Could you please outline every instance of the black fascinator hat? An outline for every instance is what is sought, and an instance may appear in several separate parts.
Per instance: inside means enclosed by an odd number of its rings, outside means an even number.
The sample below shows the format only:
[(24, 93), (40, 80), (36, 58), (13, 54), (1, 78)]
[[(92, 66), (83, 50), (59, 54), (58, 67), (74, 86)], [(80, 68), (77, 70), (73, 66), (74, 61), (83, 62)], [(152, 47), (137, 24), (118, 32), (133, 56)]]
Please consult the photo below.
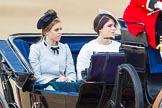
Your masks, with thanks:
[(51, 9), (47, 11), (44, 15), (45, 16), (43, 16), (38, 20), (37, 25), (38, 30), (39, 29), (43, 29), (47, 27), (54, 19), (58, 18), (57, 13), (53, 10)]

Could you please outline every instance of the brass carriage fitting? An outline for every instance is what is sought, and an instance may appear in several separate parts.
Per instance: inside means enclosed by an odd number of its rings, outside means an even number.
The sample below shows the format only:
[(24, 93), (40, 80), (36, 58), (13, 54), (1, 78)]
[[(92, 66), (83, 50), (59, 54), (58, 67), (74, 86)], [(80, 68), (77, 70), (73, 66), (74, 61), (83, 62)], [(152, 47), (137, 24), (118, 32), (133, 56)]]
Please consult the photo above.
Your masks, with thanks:
[(160, 45), (162, 42), (162, 36), (160, 36)]
[(156, 49), (160, 49), (160, 52), (162, 52), (162, 36), (160, 36), (160, 44), (157, 45)]

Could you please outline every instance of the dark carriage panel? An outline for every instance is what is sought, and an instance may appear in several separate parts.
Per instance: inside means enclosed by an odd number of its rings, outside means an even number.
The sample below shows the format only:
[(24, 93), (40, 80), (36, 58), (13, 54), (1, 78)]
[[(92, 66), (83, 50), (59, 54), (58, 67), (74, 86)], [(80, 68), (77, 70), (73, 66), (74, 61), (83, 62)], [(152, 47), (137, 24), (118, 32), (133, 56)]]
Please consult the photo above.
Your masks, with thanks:
[[(138, 72), (139, 72), (145, 73), (147, 66), (146, 68), (147, 60), (147, 49), (148, 45), (147, 40), (147, 36), (145, 32), (141, 33), (137, 36), (135, 36), (130, 33), (127, 28), (127, 23), (121, 18), (118, 19), (118, 20), (121, 27), (120, 29), (121, 31), (121, 49), (123, 49), (125, 53), (126, 57), (126, 63), (133, 65)], [(142, 23), (136, 22), (137, 23), (133, 22), (130, 24), (138, 24), (144, 26)]]
[(122, 44), (121, 47), (124, 51), (126, 56), (126, 63), (133, 65), (138, 72), (140, 72), (145, 73), (146, 69), (147, 59), (147, 47), (148, 47), (146, 34), (144, 33), (143, 33), (138, 36), (137, 37), (132, 35), (133, 34), (130, 34), (126, 28), (121, 28), (121, 40)]
[(122, 33), (121, 41), (124, 42), (124, 41), (127, 42), (132, 42), (133, 43), (134, 42), (138, 44), (143, 44), (144, 46), (148, 46), (146, 33), (142, 33), (137, 36), (132, 35), (130, 32), (128, 32), (127, 28), (121, 28), (121, 35)]
[(105, 106), (101, 103), (104, 103), (102, 99), (104, 99), (105, 92), (106, 94), (105, 87), (105, 83), (101, 82), (88, 82), (80, 85), (80, 87), (79, 92), (65, 92), (55, 91), (40, 89), (38, 89), (34, 92), (36, 93), (30, 93), (34, 99), (31, 103), (32, 107), (35, 103), (39, 103), (38, 102), (44, 107), (42, 108), (57, 108), (59, 105), (59, 108), (103, 108), (98, 106)]
[[(36, 91), (41, 93), (39, 95), (35, 93), (34, 96), (40, 99), (41, 102), (44, 107), (45, 108), (57, 108), (55, 107), (64, 108), (75, 108), (76, 104), (78, 100), (78, 92), (61, 92), (57, 91), (45, 90), (40, 90)], [(34, 104), (34, 103), (35, 102), (31, 103)]]
[(102, 108), (101, 106), (103, 105), (104, 107), (104, 103), (103, 101), (105, 100), (101, 100), (104, 98), (105, 89), (106, 85), (105, 87), (105, 82), (88, 82), (86, 83), (85, 83), (80, 86), (78, 100), (76, 106), (76, 108)]
[(125, 63), (125, 54), (120, 52), (121, 53), (117, 52), (100, 52), (93, 54), (91, 58), (91, 65), (89, 69), (89, 72), (87, 73), (88, 77), (87, 76), (87, 81), (94, 81), (101, 82), (105, 82), (109, 84), (114, 84), (115, 78), (117, 72), (117, 68), (119, 64), (120, 65), (124, 63)]
[[(157, 50), (148, 45), (147, 40), (147, 35), (145, 32), (140, 34), (138, 35), (140, 36), (134, 36), (128, 31), (126, 26), (124, 27), (125, 26), (121, 27), (121, 35), (122, 47), (124, 50), (126, 55), (126, 59), (127, 63), (129, 63), (133, 65), (138, 72), (142, 72), (142, 74), (138, 73), (141, 77), (141, 82), (144, 84), (143, 87), (145, 94), (145, 98), (150, 106), (151, 107), (154, 101), (154, 100), (162, 87), (162, 82), (160, 79), (162, 76), (162, 60), (160, 56), (159, 50)], [(121, 18), (120, 20), (122, 20)], [(135, 25), (135, 22), (134, 23)]]

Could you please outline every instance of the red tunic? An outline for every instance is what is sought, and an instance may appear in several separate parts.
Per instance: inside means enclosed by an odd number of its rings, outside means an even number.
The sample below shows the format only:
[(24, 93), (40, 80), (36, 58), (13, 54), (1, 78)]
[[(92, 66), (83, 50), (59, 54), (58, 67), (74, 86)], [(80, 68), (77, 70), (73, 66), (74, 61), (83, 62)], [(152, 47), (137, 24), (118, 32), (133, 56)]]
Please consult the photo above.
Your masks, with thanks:
[[(151, 12), (152, 10), (153, 12), (153, 7), (155, 2), (159, 0), (132, 0), (131, 0), (129, 5), (127, 7), (124, 13), (123, 18), (126, 22), (140, 22), (144, 23), (146, 28), (146, 32), (148, 36), (148, 41), (149, 45), (150, 45), (154, 48), (156, 48), (155, 30), (155, 26), (157, 15), (158, 17), (158, 12), (148, 16), (147, 14)], [(141, 26), (136, 24), (137, 25), (133, 24), (128, 24), (128, 28), (129, 32), (136, 36), (141, 32), (145, 31), (143, 30), (145, 29)], [(161, 2), (162, 0), (160, 0)]]

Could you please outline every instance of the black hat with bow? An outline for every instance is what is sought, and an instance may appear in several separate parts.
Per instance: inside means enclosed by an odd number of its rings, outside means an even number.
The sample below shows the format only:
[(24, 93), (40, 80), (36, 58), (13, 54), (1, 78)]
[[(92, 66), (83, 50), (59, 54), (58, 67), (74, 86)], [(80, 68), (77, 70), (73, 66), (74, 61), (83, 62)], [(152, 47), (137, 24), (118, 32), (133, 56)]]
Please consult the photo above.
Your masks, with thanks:
[(43, 16), (38, 20), (37, 25), (38, 30), (39, 29), (43, 29), (47, 27), (54, 19), (58, 18), (57, 13), (54, 11), (51, 13), (47, 11), (44, 15), (45, 16)]

